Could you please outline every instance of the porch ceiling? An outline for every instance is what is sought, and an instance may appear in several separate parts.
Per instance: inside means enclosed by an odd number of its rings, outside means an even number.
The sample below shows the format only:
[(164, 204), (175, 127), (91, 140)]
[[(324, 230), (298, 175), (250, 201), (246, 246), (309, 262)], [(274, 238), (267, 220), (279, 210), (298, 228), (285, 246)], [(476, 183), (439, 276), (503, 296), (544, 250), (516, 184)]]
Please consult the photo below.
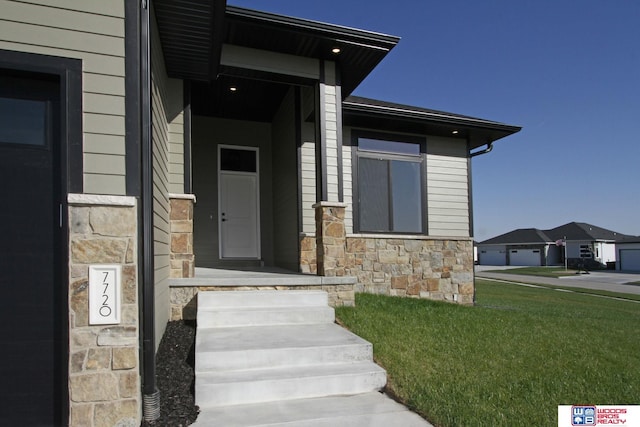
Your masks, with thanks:
[[(221, 45), (226, 44), (293, 55), (334, 61), (339, 64), (342, 93), (344, 97), (349, 95), (399, 41), (397, 37), (361, 30), (230, 6), (223, 0), (155, 0), (154, 8), (162, 45), (167, 74), (172, 77), (191, 81), (193, 114), (270, 122), (289, 86), (294, 85), (308, 85), (314, 82), (294, 77), (229, 67), (220, 65)], [(337, 55), (331, 52), (333, 48), (340, 48), (341, 52)], [(231, 86), (238, 89), (234, 92), (230, 91)]]
[(213, 80), (217, 76), (222, 43), (221, 36), (223, 31), (226, 0), (155, 0), (153, 4), (161, 42), (163, 50), (165, 64), (169, 77), (179, 78), (187, 80)]

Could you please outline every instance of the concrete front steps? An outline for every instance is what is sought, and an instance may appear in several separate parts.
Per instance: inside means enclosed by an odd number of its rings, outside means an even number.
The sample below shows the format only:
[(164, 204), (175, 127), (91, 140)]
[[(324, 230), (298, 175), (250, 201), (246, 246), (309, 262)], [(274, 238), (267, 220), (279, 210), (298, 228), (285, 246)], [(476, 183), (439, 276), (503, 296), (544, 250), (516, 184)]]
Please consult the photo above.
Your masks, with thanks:
[(432, 427), (429, 423), (415, 413), (411, 412), (404, 406), (396, 402), (379, 392), (371, 392), (354, 395), (321, 397), (317, 398), (291, 400), (263, 403), (210, 408), (202, 410), (196, 422), (191, 426), (196, 427), (224, 426), (229, 427), (364, 427)]
[(378, 392), (386, 383), (386, 372), (373, 362), (371, 344), (334, 323), (334, 312), (327, 302), (327, 293), (320, 291), (220, 291), (198, 293), (196, 349), (196, 374), (195, 397), (201, 413), (194, 426), (361, 426), (392, 425), (429, 426), (424, 420)]

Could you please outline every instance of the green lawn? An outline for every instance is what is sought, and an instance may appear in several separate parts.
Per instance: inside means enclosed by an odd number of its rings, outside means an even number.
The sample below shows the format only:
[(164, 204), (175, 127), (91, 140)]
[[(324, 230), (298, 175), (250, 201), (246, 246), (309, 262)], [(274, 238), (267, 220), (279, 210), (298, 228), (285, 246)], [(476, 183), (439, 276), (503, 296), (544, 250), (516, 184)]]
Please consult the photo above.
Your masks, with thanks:
[(557, 426), (557, 404), (640, 404), (640, 304), (548, 289), (537, 289), (477, 280), (477, 307), (466, 307), (439, 302), (365, 294), (356, 295), (357, 308), (339, 308), (336, 313), (344, 325), (373, 343), (376, 361), (387, 369), (391, 391), (436, 426)]

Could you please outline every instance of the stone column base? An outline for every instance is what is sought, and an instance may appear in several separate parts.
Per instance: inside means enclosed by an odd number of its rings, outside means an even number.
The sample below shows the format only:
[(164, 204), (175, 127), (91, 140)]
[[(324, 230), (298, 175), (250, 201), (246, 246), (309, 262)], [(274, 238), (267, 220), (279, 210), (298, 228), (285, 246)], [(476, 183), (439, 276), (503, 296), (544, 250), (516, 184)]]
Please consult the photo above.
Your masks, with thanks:
[(346, 268), (346, 235), (344, 223), (346, 204), (334, 202), (322, 202), (312, 205), (315, 209), (316, 227), (316, 252), (317, 274), (321, 276), (344, 276), (346, 273), (345, 266)]
[(193, 208), (195, 201), (195, 195), (187, 195), (170, 194), (170, 231), (171, 235), (170, 256), (170, 278), (187, 278), (194, 277), (195, 273), (195, 257), (193, 251)]

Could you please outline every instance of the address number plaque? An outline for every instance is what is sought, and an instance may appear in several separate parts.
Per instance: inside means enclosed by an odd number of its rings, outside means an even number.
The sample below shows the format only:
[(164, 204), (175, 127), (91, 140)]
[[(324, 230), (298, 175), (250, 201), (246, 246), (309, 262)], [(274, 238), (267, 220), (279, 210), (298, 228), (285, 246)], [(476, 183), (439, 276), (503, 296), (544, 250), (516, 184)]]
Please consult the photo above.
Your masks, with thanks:
[(93, 265), (89, 267), (89, 323), (93, 325), (112, 324), (119, 324), (121, 320), (120, 291), (121, 291), (121, 265)]

